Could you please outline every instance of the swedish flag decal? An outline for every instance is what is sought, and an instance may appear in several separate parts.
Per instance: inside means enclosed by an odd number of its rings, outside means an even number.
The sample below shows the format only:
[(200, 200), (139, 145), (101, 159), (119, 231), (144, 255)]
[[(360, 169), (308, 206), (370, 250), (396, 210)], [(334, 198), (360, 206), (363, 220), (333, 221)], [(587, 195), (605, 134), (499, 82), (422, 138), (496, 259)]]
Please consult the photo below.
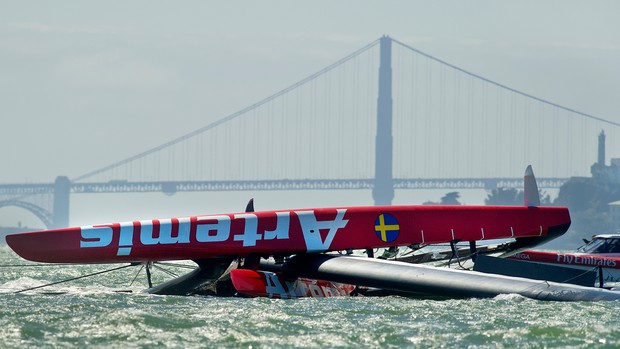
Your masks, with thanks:
[(386, 213), (379, 215), (375, 222), (375, 231), (377, 235), (382, 241), (387, 243), (392, 242), (396, 240), (400, 232), (400, 228), (397, 219), (393, 215)]

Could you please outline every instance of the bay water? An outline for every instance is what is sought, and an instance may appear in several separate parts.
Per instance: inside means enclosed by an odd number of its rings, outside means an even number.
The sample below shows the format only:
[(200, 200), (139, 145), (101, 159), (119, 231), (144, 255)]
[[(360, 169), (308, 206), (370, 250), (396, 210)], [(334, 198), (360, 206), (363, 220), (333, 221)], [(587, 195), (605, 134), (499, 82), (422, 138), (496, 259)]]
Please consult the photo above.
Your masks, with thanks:
[[(423, 300), (392, 296), (380, 297), (309, 298), (289, 300), (258, 298), (223, 298), (199, 296), (161, 296), (145, 294), (146, 278), (138, 266), (21, 293), (17, 291), (113, 268), (120, 265), (83, 265), (35, 266), (19, 258), (7, 246), (0, 246), (0, 347), (5, 348), (211, 348), (215, 347), (246, 348), (308, 348), (411, 347), (428, 348), (451, 347), (494, 348), (512, 347), (531, 348), (563, 347), (580, 348), (601, 347), (620, 348), (620, 302), (550, 302), (527, 299), (516, 295), (504, 295), (489, 299)], [(170, 278), (165, 272), (153, 269), (154, 282), (160, 282)]]

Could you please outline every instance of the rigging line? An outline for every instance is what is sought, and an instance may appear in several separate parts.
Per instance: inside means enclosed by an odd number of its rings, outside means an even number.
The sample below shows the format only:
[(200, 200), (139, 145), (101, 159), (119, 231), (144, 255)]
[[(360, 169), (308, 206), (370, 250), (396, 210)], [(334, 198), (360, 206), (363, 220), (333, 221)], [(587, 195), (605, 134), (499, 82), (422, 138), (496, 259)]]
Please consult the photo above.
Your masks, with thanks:
[(598, 272), (598, 266), (597, 266), (590, 269), (587, 269), (583, 272), (582, 273), (570, 278), (563, 281), (561, 282), (563, 283), (567, 283), (585, 275), (588, 273), (593, 272)]
[(172, 263), (161, 262), (153, 262), (156, 264), (163, 265), (167, 266), (185, 268), (190, 269), (194, 269), (197, 267), (189, 265)]
[(130, 287), (132, 286), (141, 272), (144, 268), (144, 264), (142, 264), (139, 270), (134, 277), (129, 286)]
[(466, 261), (471, 259), (471, 257), (475, 254), (470, 254), (463, 256), (459, 256), (456, 258), (452, 255), (448, 262), (437, 263), (436, 267), (445, 267), (448, 266), (449, 268), (452, 261), (453, 260), (457, 261), (458, 266), (463, 270), (471, 270), (471, 268), (465, 268), (465, 267), (461, 265), (461, 261)]
[(47, 284), (29, 288), (14, 292), (15, 294), (33, 290), (42, 288), (58, 284), (76, 280), (84, 278), (98, 275), (118, 270), (133, 266), (135, 265), (133, 264), (129, 264), (127, 265), (126, 265), (110, 269), (93, 273), (73, 278), (62, 280), (60, 281)]
[(338, 67), (368, 50), (378, 44), (380, 39), (377, 39), (372, 42), (330, 65), (290, 86), (283, 89), (268, 97), (245, 108), (182, 136), (176, 138), (168, 142), (138, 154), (117, 162), (74, 178), (72, 181), (78, 181), (120, 166), (168, 147), (209, 130), (238, 117), (275, 99), (305, 84), (314, 80), (320, 76)]
[(157, 269), (173, 277), (178, 277), (178, 274), (176, 274), (170, 271), (155, 264), (152, 265), (152, 266)]
[(615, 126), (620, 126), (620, 123), (615, 122), (608, 120), (575, 110), (541, 98), (532, 95), (510, 87), (486, 78), (456, 66), (431, 55), (410, 46), (392, 38), (392, 41), (428, 58), (450, 67), (456, 70), (487, 82), (496, 86), (518, 94), (538, 101), (585, 117), (596, 120)]
[[(534, 288), (543, 284), (545, 284), (549, 287), (551, 287), (548, 280), (541, 280), (541, 282), (535, 284), (524, 288), (523, 287), (522, 291), (526, 291), (530, 289)], [(594, 267), (591, 269), (587, 269), (582, 273), (566, 280), (563, 282), (558, 282), (561, 283), (566, 283), (566, 281), (570, 281), (577, 278), (582, 276), (592, 271), (597, 269), (599, 267)]]

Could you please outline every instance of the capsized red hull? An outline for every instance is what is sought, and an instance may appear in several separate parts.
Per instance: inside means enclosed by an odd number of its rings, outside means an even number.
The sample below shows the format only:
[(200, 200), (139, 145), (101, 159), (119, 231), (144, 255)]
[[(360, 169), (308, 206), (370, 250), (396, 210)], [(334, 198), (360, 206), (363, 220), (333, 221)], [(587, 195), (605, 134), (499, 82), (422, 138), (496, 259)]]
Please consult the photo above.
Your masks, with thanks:
[(333, 282), (303, 278), (286, 278), (282, 274), (265, 271), (258, 271), (246, 269), (234, 269), (230, 274), (233, 285), (238, 293), (252, 297), (258, 297), (281, 298), (283, 299), (305, 297), (320, 297), (318, 298), (331, 297), (348, 296), (355, 290), (355, 286)]
[(57, 263), (111, 263), (135, 261), (155, 261), (257, 255), (288, 255), (305, 252), (318, 252), (422, 244), (444, 243), (455, 240), (468, 241), (545, 236), (550, 233), (563, 234), (571, 223), (568, 208), (561, 207), (489, 206), (419, 206), (381, 206), (301, 209), (212, 215), (106, 224), (15, 234), (6, 236), (7, 244), (23, 258), (34, 261)]

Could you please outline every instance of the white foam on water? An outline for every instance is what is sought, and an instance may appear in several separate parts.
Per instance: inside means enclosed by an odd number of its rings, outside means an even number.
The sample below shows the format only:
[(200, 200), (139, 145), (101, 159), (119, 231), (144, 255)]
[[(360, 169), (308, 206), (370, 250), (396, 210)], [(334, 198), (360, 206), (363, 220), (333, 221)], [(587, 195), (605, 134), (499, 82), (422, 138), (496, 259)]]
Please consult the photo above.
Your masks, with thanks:
[(138, 286), (127, 287), (119, 288), (94, 285), (85, 286), (65, 285), (63, 284), (44, 286), (53, 282), (50, 281), (40, 280), (29, 277), (22, 277), (16, 280), (12, 280), (0, 285), (0, 294), (5, 293), (14, 293), (19, 292), (25, 294), (50, 294), (57, 293), (79, 295), (113, 294), (120, 293), (125, 293), (129, 294), (136, 293), (143, 293), (144, 287)]
[(46, 284), (48, 282), (41, 281), (33, 278), (27, 277), (21, 277), (21, 278), (14, 280), (6, 282), (0, 286), (0, 293), (12, 293), (29, 288), (41, 286)]
[(523, 300), (528, 299), (528, 298), (518, 294), (511, 293), (509, 294), (500, 294), (494, 297), (493, 298), (493, 299), (498, 300)]

